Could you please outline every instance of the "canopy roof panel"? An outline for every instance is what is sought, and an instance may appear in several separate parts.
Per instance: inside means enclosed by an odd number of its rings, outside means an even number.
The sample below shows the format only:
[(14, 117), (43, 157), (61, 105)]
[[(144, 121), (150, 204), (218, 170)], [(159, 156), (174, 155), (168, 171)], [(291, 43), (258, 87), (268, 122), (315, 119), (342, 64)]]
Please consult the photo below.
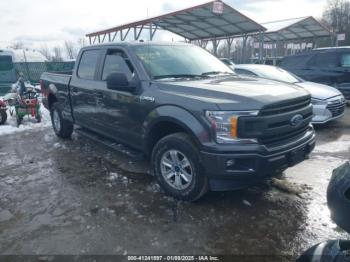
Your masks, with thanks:
[[(264, 27), (236, 10), (230, 6), (220, 1), (212, 1), (207, 3), (178, 11), (155, 17), (146, 19), (131, 23), (122, 25), (108, 29), (87, 34), (87, 37), (95, 37), (117, 32), (122, 30), (145, 26), (149, 26), (158, 27), (169, 31), (179, 35), (189, 40), (197, 40), (237, 36), (253, 33), (266, 30)], [(219, 3), (220, 10), (215, 9), (214, 6)]]
[(271, 22), (263, 23), (262, 24), (267, 30), (265, 33), (265, 37), (267, 41), (288, 40), (296, 40), (300, 39), (311, 38), (326, 37), (331, 35), (331, 32), (323, 25), (319, 22), (313, 17), (309, 15), (309, 17), (296, 18), (290, 19)]

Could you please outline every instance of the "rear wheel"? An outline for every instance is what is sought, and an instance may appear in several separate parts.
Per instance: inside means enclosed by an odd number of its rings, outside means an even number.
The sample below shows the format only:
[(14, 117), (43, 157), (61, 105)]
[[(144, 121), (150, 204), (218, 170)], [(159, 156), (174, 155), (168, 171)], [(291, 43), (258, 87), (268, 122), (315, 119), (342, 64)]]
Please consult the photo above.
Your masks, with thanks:
[(51, 120), (54, 131), (57, 136), (61, 138), (68, 138), (72, 135), (73, 131), (73, 124), (62, 117), (62, 113), (58, 103), (57, 102), (53, 104), (51, 110)]
[(153, 149), (152, 158), (152, 169), (160, 185), (165, 191), (168, 194), (178, 199), (188, 201), (195, 201), (205, 194), (208, 190), (208, 180), (200, 163), (200, 159), (198, 151), (188, 135), (184, 133), (177, 133), (165, 137), (158, 142)]
[(7, 114), (6, 110), (1, 110), (0, 113), (0, 125), (2, 125), (6, 122), (7, 118)]

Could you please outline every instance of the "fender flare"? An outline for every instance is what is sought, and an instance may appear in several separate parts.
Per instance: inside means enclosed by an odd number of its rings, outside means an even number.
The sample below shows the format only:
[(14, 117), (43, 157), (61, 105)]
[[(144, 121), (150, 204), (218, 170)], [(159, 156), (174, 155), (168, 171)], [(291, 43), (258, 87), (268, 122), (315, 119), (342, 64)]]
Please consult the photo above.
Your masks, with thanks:
[(73, 111), (71, 105), (70, 106), (70, 101), (68, 97), (68, 94), (66, 97), (62, 97), (62, 96), (54, 83), (50, 83), (48, 87), (47, 94), (47, 104), (48, 108), (50, 107), (49, 102), (49, 97), (54, 97), (54, 99), (58, 102), (59, 106), (59, 107), (62, 111), (63, 118), (73, 123), (74, 123)]
[(144, 148), (146, 153), (149, 150), (147, 142), (148, 141), (153, 128), (153, 127), (162, 122), (170, 122), (179, 126), (187, 132), (198, 146), (201, 147), (202, 144), (210, 141), (210, 132), (209, 128), (202, 123), (192, 114), (186, 110), (180, 107), (171, 105), (164, 105), (156, 108), (149, 113), (145, 120), (143, 125), (144, 135)]

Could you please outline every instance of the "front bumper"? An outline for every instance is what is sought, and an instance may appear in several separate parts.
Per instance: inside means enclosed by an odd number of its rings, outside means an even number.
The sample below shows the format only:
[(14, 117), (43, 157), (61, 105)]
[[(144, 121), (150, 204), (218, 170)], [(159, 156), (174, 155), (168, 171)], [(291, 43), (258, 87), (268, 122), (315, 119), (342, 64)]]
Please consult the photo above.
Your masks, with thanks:
[(342, 113), (335, 115), (334, 116), (330, 110), (329, 110), (324, 106), (314, 106), (313, 109), (314, 116), (312, 120), (312, 123), (315, 124), (324, 124), (340, 118), (344, 116), (345, 112), (345, 105)]
[(315, 147), (315, 131), (311, 128), (303, 137), (290, 144), (281, 146), (277, 148), (268, 148), (263, 145), (251, 145), (246, 147), (240, 147), (237, 151), (233, 145), (231, 150), (227, 152), (201, 152), (202, 162), (209, 180), (211, 190), (218, 191), (233, 190), (248, 187), (268, 178), (272, 175), (287, 168), (295, 165), (305, 160)]
[(314, 116), (312, 120), (313, 125), (314, 124), (324, 124), (337, 119), (343, 117), (345, 113), (346, 101), (342, 98), (337, 97), (329, 99), (328, 99), (325, 104), (321, 104), (315, 105), (313, 103), (313, 112)]

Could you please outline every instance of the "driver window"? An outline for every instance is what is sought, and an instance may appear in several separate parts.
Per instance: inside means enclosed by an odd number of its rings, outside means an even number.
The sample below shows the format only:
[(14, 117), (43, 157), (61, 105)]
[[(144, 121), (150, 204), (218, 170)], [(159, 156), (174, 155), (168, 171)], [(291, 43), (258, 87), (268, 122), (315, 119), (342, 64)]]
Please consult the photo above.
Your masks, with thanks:
[(107, 77), (112, 73), (121, 73), (125, 74), (128, 80), (131, 81), (134, 75), (134, 69), (124, 53), (121, 51), (119, 51), (112, 50), (107, 53), (104, 64), (102, 78), (103, 81), (106, 81)]

